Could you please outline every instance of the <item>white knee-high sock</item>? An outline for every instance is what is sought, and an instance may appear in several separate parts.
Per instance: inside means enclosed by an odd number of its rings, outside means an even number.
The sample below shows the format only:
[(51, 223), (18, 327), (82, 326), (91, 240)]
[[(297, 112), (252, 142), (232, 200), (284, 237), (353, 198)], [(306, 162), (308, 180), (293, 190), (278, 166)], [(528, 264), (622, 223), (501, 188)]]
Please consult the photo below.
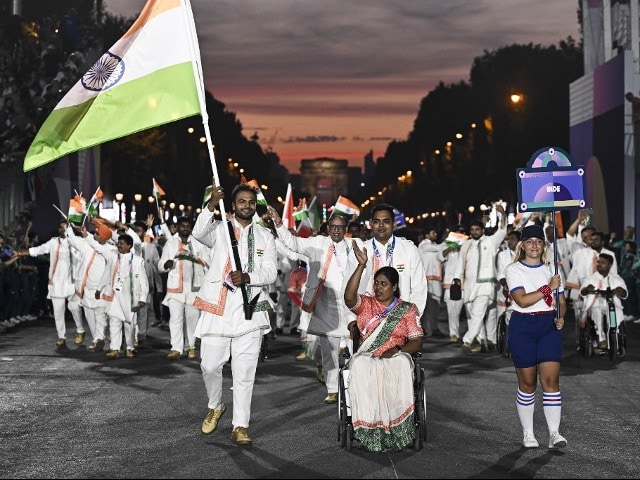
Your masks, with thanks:
[(533, 433), (533, 422), (535, 402), (535, 392), (528, 394), (523, 392), (518, 389), (517, 392), (517, 400), (516, 402), (518, 415), (523, 429), (523, 433)]
[(556, 432), (558, 432), (561, 419), (561, 392), (543, 392), (543, 409), (550, 434)]

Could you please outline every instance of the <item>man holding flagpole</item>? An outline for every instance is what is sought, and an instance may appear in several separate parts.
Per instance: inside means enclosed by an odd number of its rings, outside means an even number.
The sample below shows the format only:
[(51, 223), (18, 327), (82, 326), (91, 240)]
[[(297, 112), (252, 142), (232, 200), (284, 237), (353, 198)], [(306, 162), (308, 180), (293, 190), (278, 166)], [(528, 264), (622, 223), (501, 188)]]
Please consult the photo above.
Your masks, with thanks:
[[(255, 375), (263, 337), (270, 329), (268, 293), (263, 287), (275, 282), (277, 275), (276, 248), (273, 236), (269, 230), (254, 223), (257, 201), (257, 194), (254, 188), (246, 184), (236, 186), (231, 195), (231, 207), (234, 217), (229, 222), (214, 220), (214, 211), (225, 195), (214, 176), (210, 201), (198, 217), (192, 233), (193, 237), (210, 249), (210, 265), (194, 303), (195, 307), (202, 311), (194, 334), (201, 339), (201, 370), (208, 397), (208, 412), (201, 426), (202, 434), (211, 434), (217, 429), (219, 421), (227, 408), (223, 400), (223, 368), (230, 358), (233, 381), (233, 395), (232, 442), (237, 445), (251, 445), (252, 440), (248, 432)], [(232, 240), (227, 243), (232, 232)]]

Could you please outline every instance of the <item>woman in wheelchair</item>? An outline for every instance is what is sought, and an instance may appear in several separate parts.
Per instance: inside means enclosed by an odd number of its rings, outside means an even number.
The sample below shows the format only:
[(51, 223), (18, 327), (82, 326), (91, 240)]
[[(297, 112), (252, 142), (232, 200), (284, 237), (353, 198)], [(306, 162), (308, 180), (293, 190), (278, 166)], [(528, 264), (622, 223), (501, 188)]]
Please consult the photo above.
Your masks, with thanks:
[[(625, 281), (616, 272), (612, 272), (613, 258), (611, 255), (602, 252), (598, 257), (596, 265), (596, 271), (585, 279), (581, 286), (580, 294), (585, 298), (584, 303), (584, 307), (580, 321), (581, 326), (585, 326), (588, 316), (594, 323), (599, 342), (598, 349), (607, 349), (607, 328), (602, 320), (608, 316), (608, 305), (606, 297), (603, 292), (610, 288), (615, 295), (613, 300), (615, 305), (616, 317), (619, 323), (623, 318), (623, 308), (621, 300), (626, 298), (628, 294)], [(608, 327), (608, 320), (606, 324)]]
[(374, 276), (374, 296), (357, 294), (358, 286), (367, 261), (366, 248), (361, 249), (353, 241), (353, 250), (359, 264), (347, 284), (344, 295), (346, 306), (357, 315), (357, 320), (349, 324), (352, 339), (355, 328), (359, 330), (361, 338), (357, 353), (349, 360), (349, 390), (354, 437), (360, 441), (364, 447), (371, 451), (398, 451), (411, 444), (416, 436), (413, 414), (414, 410), (413, 363), (412, 354), (422, 350), (423, 335), (416, 306), (400, 299), (398, 271), (394, 268), (387, 266), (379, 269)]

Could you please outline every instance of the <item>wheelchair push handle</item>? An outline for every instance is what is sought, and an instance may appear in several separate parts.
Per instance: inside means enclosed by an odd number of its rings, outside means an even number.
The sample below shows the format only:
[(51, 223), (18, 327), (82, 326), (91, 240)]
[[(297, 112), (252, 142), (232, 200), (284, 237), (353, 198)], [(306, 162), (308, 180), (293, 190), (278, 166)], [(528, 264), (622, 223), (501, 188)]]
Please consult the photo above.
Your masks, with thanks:
[(607, 287), (605, 290), (599, 289), (595, 290), (593, 293), (600, 295), (606, 299), (607, 301), (611, 301), (616, 296), (615, 292), (611, 287)]

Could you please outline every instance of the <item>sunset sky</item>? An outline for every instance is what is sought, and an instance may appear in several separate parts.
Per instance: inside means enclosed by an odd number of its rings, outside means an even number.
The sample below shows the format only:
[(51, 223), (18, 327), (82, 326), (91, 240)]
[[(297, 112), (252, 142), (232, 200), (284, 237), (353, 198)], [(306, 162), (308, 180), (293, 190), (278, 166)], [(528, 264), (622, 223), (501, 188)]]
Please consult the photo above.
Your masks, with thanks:
[[(421, 101), (439, 82), (452, 83), (468, 80), (473, 59), (495, 49), (513, 44), (553, 45), (571, 36), (578, 42), (577, 0), (399, 0), (379, 1), (357, 0), (192, 0), (207, 89), (231, 111), (236, 112), (246, 138), (258, 133), (263, 149), (273, 140), (271, 146), (291, 173), (299, 173), (300, 160), (324, 156), (349, 160), (351, 165), (362, 165), (364, 155), (372, 149), (376, 158), (382, 155), (392, 139), (405, 140), (412, 128)], [(137, 16), (145, 0), (105, 0), (109, 12), (127, 17)]]

